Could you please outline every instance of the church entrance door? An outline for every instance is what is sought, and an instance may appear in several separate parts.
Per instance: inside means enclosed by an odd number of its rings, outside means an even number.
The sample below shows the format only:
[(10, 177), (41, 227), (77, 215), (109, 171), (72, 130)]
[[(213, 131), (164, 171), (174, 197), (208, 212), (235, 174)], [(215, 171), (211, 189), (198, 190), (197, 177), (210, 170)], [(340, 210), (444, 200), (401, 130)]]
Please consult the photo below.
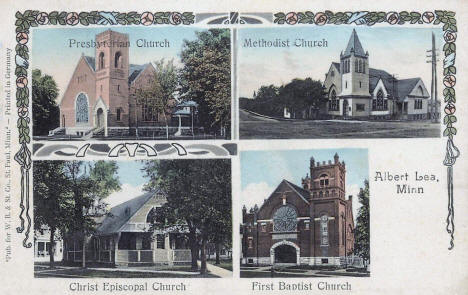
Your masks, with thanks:
[(296, 264), (297, 261), (296, 250), (295, 248), (289, 245), (281, 245), (277, 247), (276, 247), (274, 251), (275, 251), (275, 263), (292, 263)]
[(97, 117), (97, 122), (96, 127), (99, 128), (103, 127), (104, 125), (104, 113), (102, 109), (103, 108), (99, 108), (97, 111), (96, 115)]
[(347, 117), (348, 113), (348, 102), (345, 98), (343, 101), (343, 117)]

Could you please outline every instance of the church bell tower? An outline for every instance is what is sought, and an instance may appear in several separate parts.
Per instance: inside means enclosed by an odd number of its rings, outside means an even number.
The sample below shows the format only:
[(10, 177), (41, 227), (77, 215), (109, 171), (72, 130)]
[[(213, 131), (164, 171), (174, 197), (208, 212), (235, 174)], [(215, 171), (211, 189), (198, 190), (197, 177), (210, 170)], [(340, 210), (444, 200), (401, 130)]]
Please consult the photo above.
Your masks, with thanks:
[(350, 95), (369, 96), (369, 63), (368, 61), (369, 53), (364, 51), (355, 29), (353, 29), (351, 36), (346, 47), (345, 51), (340, 54), (340, 71), (342, 75), (342, 89), (341, 96)]
[[(107, 126), (129, 126), (129, 91), (128, 87), (129, 65), (129, 48), (130, 44), (128, 35), (110, 30), (106, 30), (96, 36), (95, 70), (96, 72), (96, 97), (98, 101), (97, 109), (93, 111), (99, 121), (99, 116), (103, 116)], [(99, 104), (99, 99), (102, 99), (103, 104)]]

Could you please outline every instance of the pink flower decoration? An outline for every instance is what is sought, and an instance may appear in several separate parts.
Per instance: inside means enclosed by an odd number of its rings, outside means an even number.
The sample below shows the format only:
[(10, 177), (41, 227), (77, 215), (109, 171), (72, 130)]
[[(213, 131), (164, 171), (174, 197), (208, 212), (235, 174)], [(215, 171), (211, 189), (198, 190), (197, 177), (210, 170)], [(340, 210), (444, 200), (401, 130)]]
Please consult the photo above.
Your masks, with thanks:
[(178, 12), (173, 12), (170, 17), (170, 23), (174, 25), (178, 25), (182, 23), (182, 17), (180, 13)]
[(24, 76), (21, 76), (17, 78), (16, 83), (17, 87), (22, 88), (26, 87), (28, 83), (28, 79)]
[(77, 25), (79, 22), (79, 17), (78, 13), (74, 12), (71, 12), (67, 14), (66, 21), (67, 24), (73, 26)]
[(285, 20), (287, 24), (292, 25), (296, 24), (298, 20), (298, 17), (296, 13), (294, 12), (288, 12), (290, 13), (286, 14), (285, 19), (287, 20)]
[(389, 12), (386, 17), (388, 23), (392, 25), (397, 24), (399, 20), (399, 16), (397, 12)]
[(446, 87), (451, 87), (455, 86), (456, 82), (456, 77), (453, 75), (447, 75), (446, 77), (445, 75), (443, 82)]
[(37, 23), (41, 25), (47, 24), (48, 22), (48, 14), (44, 12), (40, 12), (42, 13), (37, 14), (36, 19)]
[(451, 115), (455, 113), (456, 110), (455, 105), (454, 105), (451, 103), (448, 104), (447, 104), (444, 110), (444, 111), (447, 115)]
[(455, 41), (457, 37), (457, 36), (456, 32), (446, 31), (444, 35), (444, 40), (449, 43), (455, 42)]
[(18, 110), (18, 115), (21, 117), (25, 117), (27, 116), (29, 111), (27, 107), (19, 107)]
[(16, 38), (17, 42), (23, 45), (27, 43), (29, 38), (28, 36), (29, 35), (24, 32), (19, 32), (18, 34), (17, 32)]
[(154, 15), (150, 12), (143, 12), (140, 19), (141, 24), (146, 25), (144, 26), (148, 26), (152, 24), (153, 24), (154, 19)]
[(320, 12), (316, 14), (314, 18), (315, 24), (320, 26), (326, 24), (328, 18), (327, 15), (321, 12)]
[(423, 13), (422, 18), (423, 22), (428, 23), (432, 23), (432, 22), (435, 18), (435, 16), (433, 12), (428, 11)]

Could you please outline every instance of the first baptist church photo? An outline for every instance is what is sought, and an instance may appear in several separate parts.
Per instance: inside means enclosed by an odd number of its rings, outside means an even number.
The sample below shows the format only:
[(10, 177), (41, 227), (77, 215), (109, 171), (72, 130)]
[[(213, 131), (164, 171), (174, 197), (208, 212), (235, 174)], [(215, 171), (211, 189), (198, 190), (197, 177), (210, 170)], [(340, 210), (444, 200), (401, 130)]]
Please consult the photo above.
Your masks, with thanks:
[(246, 207), (243, 208), (243, 223), (241, 227), (242, 237), (242, 265), (273, 265), (278, 264), (340, 266), (347, 263), (346, 258), (352, 254), (354, 249), (354, 224), (352, 204), (352, 196), (346, 198), (345, 194), (346, 172), (346, 165), (344, 161), (340, 161), (337, 153), (332, 161), (317, 163), (314, 158), (310, 158), (310, 175), (302, 179), (302, 186), (298, 186), (284, 179), (258, 209), (257, 204), (248, 212)]

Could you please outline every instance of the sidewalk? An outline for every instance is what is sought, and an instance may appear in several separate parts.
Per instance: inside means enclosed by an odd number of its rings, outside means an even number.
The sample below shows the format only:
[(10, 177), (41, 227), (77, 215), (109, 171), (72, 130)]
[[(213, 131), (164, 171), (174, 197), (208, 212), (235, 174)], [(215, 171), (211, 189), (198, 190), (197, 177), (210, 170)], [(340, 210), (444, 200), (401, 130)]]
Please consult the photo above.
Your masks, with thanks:
[[(232, 272), (223, 268), (216, 266), (212, 264), (207, 263), (207, 270), (212, 274), (221, 277), (231, 277), (233, 276)], [(201, 261), (199, 260), (198, 259), (197, 263), (200, 268), (201, 265)]]

